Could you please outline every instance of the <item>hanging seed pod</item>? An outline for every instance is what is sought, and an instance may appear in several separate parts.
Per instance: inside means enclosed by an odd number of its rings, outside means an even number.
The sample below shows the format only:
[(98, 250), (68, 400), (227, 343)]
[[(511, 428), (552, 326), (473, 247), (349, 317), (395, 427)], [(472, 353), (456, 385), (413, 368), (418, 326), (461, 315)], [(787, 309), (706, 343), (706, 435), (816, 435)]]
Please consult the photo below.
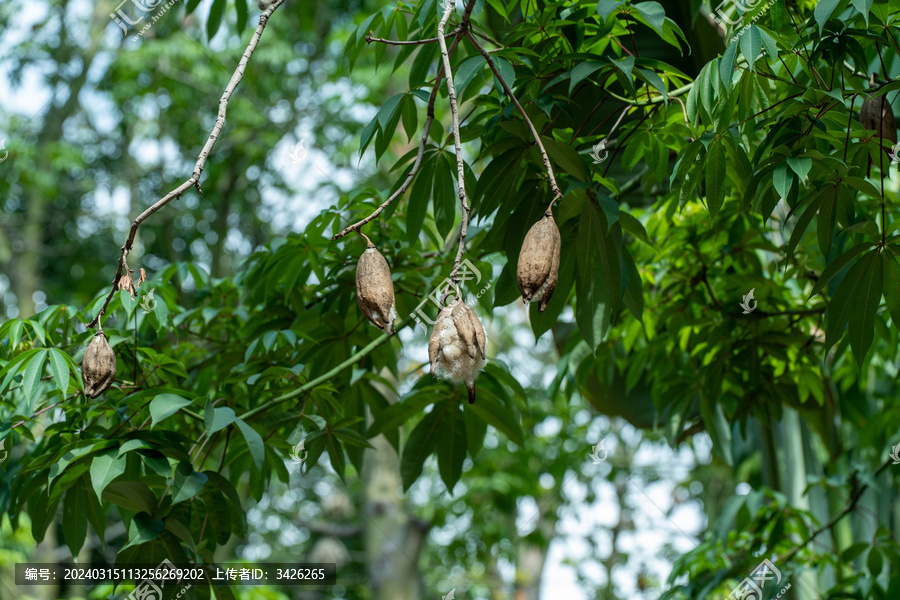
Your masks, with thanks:
[(368, 246), (358, 261), (356, 276), (357, 299), (361, 311), (374, 325), (391, 335), (395, 334), (394, 321), (397, 316), (390, 269), (386, 261), (370, 241)]
[(457, 294), (457, 299), (440, 311), (429, 341), (429, 356), (432, 375), (456, 383), (465, 383), (470, 404), (475, 402), (475, 384), (479, 371), (486, 365), (486, 338), (484, 329), (476, 313)]
[(82, 377), (86, 396), (93, 399), (97, 397), (113, 383), (116, 373), (116, 355), (110, 346), (104, 333), (100, 331), (95, 335), (85, 351), (82, 366)]
[(518, 260), (517, 271), (518, 285), (526, 305), (531, 301), (539, 301), (539, 312), (544, 312), (556, 287), (558, 277), (561, 243), (560, 232), (551, 214), (547, 213), (530, 228), (524, 239)]
[(866, 130), (875, 130), (878, 136), (888, 141), (894, 146), (897, 142), (897, 134), (895, 118), (890, 103), (886, 99), (885, 95), (874, 97), (870, 97), (863, 104), (860, 111), (860, 123)]

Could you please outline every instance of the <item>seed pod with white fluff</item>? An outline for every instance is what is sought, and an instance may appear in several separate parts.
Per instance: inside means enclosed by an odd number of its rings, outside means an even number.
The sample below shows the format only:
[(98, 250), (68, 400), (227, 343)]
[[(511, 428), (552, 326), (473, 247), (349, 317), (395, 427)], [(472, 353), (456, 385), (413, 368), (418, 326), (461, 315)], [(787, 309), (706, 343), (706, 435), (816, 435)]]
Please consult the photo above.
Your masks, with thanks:
[(356, 274), (356, 284), (358, 304), (361, 310), (371, 323), (383, 330), (390, 335), (395, 334), (394, 321), (397, 316), (391, 274), (387, 261), (378, 251), (372, 243), (368, 242), (367, 248), (361, 256), (358, 262)]
[(116, 356), (109, 344), (105, 335), (101, 330), (95, 335), (85, 351), (82, 366), (82, 377), (86, 396), (93, 399), (97, 397), (113, 383), (116, 373)]
[(525, 303), (532, 301), (539, 301), (539, 311), (544, 312), (556, 287), (558, 278), (561, 243), (560, 233), (552, 215), (548, 212), (530, 228), (524, 239), (517, 264), (517, 281)]
[(436, 321), (430, 337), (428, 349), (432, 375), (456, 383), (465, 383), (470, 404), (475, 402), (475, 382), (480, 371), (486, 365), (486, 338), (484, 329), (476, 313), (458, 295), (455, 301), (441, 310)]

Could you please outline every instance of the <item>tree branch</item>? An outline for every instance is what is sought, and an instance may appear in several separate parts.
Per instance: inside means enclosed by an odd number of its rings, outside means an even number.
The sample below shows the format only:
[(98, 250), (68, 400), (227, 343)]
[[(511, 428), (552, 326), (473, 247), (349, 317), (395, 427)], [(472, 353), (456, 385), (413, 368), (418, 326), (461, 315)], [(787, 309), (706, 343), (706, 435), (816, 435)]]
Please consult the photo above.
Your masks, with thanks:
[[(462, 156), (461, 143), (459, 131), (459, 114), (448, 49), (444, 37), (444, 29), (450, 16), (455, 9), (455, 0), (448, 0), (443, 15), (437, 26), (438, 36), (443, 63), (444, 71), (446, 75), (449, 102), (451, 110), (453, 135), (456, 155), (457, 169), (458, 194), (462, 210), (462, 217), (460, 227), (460, 237), (454, 267), (449, 277), (450, 282), (448, 286), (458, 282), (458, 275), (465, 246), (469, 213), (470, 209), (467, 202), (465, 188), (464, 160)], [(466, 31), (465, 26), (459, 29)], [(469, 3), (474, 5), (474, 1)]]
[(506, 93), (517, 108), (531, 131), (537, 145), (540, 151), (549, 177), (551, 190), (555, 195), (548, 208), (548, 213), (555, 202), (563, 196), (558, 187), (548, 155), (537, 131), (524, 109), (515, 96), (507, 83), (503, 78), (493, 61), (489, 53), (482, 47), (471, 33), (467, 31), (466, 35), (469, 40), (475, 47), (485, 58), (494, 75), (495, 75)]
[[(810, 534), (810, 536), (785, 554), (776, 558), (775, 562), (779, 563), (789, 560), (803, 548), (824, 531), (833, 527), (836, 523), (853, 510), (862, 495), (868, 489), (868, 484), (860, 481), (856, 480), (851, 490), (850, 497), (844, 507), (837, 513), (826, 523)], [(876, 478), (887, 468), (894, 462), (890, 456), (871, 476), (872, 481)]]
[(285, 0), (274, 0), (271, 6), (261, 14), (258, 26), (246, 48), (239, 63), (220, 100), (216, 122), (196, 162), (191, 177), (143, 212), (133, 221), (128, 237), (122, 247), (116, 274), (112, 282), (112, 288), (97, 316), (87, 326), (90, 330), (97, 325), (113, 297), (124, 274), (128, 275), (127, 256), (131, 250), (138, 228), (149, 217), (173, 200), (180, 197), (192, 187), (197, 187), (198, 192), (202, 193), (199, 182), (202, 171), (206, 161), (224, 126), (228, 101), (242, 78), (250, 58), (257, 46), (270, 16)]
[[(341, 238), (354, 231), (358, 231), (361, 227), (374, 219), (395, 200), (405, 193), (421, 166), (425, 148), (434, 116), (434, 109), (435, 103), (445, 70), (443, 63), (439, 68), (428, 102), (425, 125), (414, 165), (403, 184), (367, 217), (347, 227), (331, 238), (333, 241)], [(474, 1), (470, 1), (466, 7), (459, 27), (439, 38), (431, 38), (426, 41), (436, 41), (440, 39), (441, 44), (445, 44), (444, 38), (456, 34), (449, 50), (450, 55), (454, 52), (460, 41), (464, 31), (467, 27), (471, 12), (474, 8)]]

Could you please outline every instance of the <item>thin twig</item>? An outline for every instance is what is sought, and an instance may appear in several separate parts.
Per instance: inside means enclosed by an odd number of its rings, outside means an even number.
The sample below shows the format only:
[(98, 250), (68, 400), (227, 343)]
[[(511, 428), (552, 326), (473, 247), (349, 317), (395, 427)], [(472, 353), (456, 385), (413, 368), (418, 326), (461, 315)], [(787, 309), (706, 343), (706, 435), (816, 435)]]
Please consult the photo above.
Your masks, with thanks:
[[(373, 32), (370, 32), (365, 38), (367, 45), (373, 42), (383, 43), (391, 45), (418, 45), (432, 43), (438, 41), (438, 37), (418, 40), (401, 41), (397, 40), (391, 40), (372, 37)], [(446, 37), (450, 37), (455, 35), (459, 32), (459, 28), (458, 28), (444, 35)]]
[(250, 58), (256, 48), (270, 16), (285, 0), (274, 0), (271, 6), (261, 14), (258, 26), (246, 48), (240, 61), (220, 100), (216, 122), (197, 160), (191, 177), (143, 212), (133, 222), (127, 239), (122, 247), (116, 274), (112, 282), (112, 288), (97, 316), (86, 326), (90, 329), (94, 328), (104, 314), (117, 289), (123, 273), (128, 269), (126, 260), (139, 227), (147, 218), (175, 199), (180, 197), (192, 187), (197, 187), (198, 192), (202, 193), (199, 182), (204, 165), (224, 126), (228, 101), (242, 78)]
[(551, 189), (554, 196), (547, 210), (548, 214), (554, 203), (563, 197), (558, 187), (548, 155), (537, 131), (526, 112), (513, 93), (508, 84), (501, 75), (490, 55), (469, 32), (466, 32), (466, 36), (475, 47), (485, 58), (494, 75), (495, 75), (506, 93), (517, 108), (531, 131), (537, 145), (540, 151), (549, 177)]

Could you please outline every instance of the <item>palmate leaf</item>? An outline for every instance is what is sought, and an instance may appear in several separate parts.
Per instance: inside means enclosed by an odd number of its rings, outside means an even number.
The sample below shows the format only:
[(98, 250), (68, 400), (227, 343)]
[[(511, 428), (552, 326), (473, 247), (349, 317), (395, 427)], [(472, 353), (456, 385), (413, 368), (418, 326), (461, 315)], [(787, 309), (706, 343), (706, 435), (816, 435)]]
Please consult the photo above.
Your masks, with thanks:
[[(873, 291), (877, 289), (879, 299), (881, 295), (882, 267), (880, 255), (876, 249), (861, 257), (849, 270), (829, 301), (825, 314), (824, 325), (826, 335), (825, 348), (830, 349), (842, 335), (848, 323), (853, 319), (854, 324), (861, 327), (868, 323), (874, 326), (874, 315), (871, 307)], [(868, 348), (871, 341), (871, 334), (856, 333), (855, 351)], [(874, 272), (876, 265), (879, 271), (877, 278)], [(876, 309), (878, 299), (874, 299)]]

